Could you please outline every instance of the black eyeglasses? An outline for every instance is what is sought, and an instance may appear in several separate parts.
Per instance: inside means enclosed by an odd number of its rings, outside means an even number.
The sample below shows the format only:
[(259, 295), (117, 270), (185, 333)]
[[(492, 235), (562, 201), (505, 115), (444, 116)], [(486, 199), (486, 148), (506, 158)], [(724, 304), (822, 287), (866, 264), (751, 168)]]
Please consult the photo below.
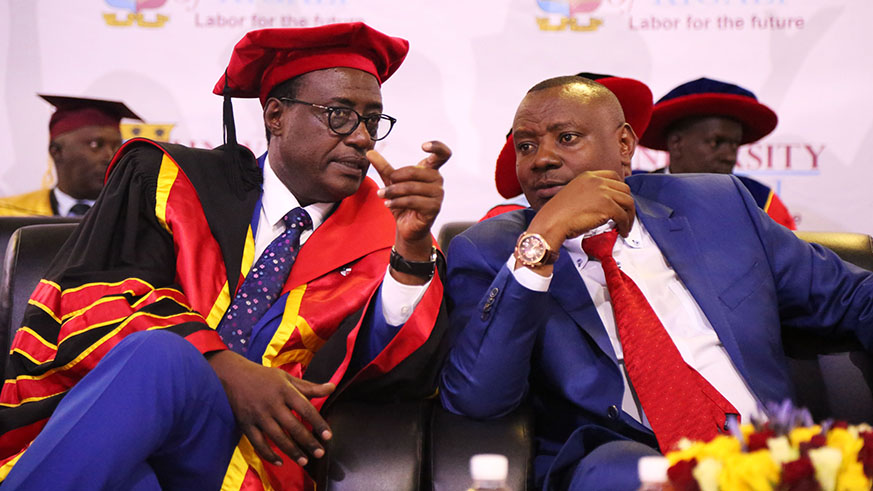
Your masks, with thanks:
[(372, 140), (376, 141), (384, 139), (390, 132), (396, 122), (396, 118), (383, 114), (376, 114), (368, 116), (364, 116), (350, 108), (334, 106), (326, 106), (290, 98), (280, 98), (281, 102), (290, 103), (303, 104), (323, 110), (328, 113), (328, 125), (331, 130), (340, 135), (348, 135), (355, 131), (359, 124), (363, 121), (369, 135)]

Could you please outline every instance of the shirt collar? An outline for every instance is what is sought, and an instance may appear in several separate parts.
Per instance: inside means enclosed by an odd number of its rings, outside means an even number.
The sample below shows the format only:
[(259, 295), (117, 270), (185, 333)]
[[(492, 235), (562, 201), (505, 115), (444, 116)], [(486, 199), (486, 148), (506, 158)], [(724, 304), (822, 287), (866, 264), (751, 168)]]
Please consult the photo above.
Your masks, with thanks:
[[(300, 205), (299, 201), (277, 176), (270, 165), (270, 157), (268, 153), (263, 170), (264, 176), (262, 202), (262, 212), (268, 223), (273, 227), (278, 226), (287, 213)], [(313, 224), (312, 229), (314, 230), (322, 223), (336, 203), (314, 203), (302, 208), (309, 214)]]
[[(585, 233), (578, 237), (566, 240), (563, 244), (563, 248), (567, 250), (577, 267), (581, 269), (587, 264), (588, 259), (588, 255), (583, 251), (581, 243), (583, 238), (614, 229), (614, 222), (610, 222)], [(634, 249), (640, 249), (643, 245), (643, 225), (637, 216), (634, 220), (632, 227), (626, 238), (619, 236), (616, 242), (616, 247), (626, 247)]]
[(58, 216), (67, 216), (73, 206), (79, 203), (83, 203), (93, 207), (95, 200), (79, 199), (74, 198), (60, 190), (59, 188), (55, 187), (53, 191), (57, 204)]

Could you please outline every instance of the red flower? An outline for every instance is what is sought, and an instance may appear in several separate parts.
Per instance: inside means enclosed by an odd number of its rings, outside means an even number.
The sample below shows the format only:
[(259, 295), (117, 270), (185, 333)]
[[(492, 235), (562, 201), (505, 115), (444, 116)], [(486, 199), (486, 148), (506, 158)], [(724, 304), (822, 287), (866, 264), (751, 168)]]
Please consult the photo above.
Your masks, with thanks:
[(697, 464), (697, 458), (679, 461), (668, 469), (668, 477), (673, 487), (676, 491), (699, 491), (699, 486), (692, 473), (693, 470)]
[(809, 441), (800, 443), (799, 448), (800, 452), (803, 457), (807, 456), (809, 450), (818, 448), (826, 446), (826, 436), (821, 434), (817, 434), (812, 437)]
[(848, 428), (848, 424), (846, 421), (842, 420), (837, 420), (833, 422), (832, 427), (833, 428), (839, 428), (846, 429)]
[(815, 477), (815, 470), (810, 459), (805, 456), (791, 462), (782, 463), (782, 473), (780, 489), (788, 491), (817, 491), (821, 489), (819, 484)]
[(748, 440), (748, 452), (753, 452), (762, 449), (767, 449), (767, 440), (770, 438), (775, 437), (775, 432), (771, 429), (766, 427), (760, 431), (750, 434)]
[(863, 440), (864, 443), (862, 448), (858, 454), (858, 461), (862, 463), (865, 475), (869, 478), (873, 477), (873, 432), (868, 431), (862, 433), (859, 435)]

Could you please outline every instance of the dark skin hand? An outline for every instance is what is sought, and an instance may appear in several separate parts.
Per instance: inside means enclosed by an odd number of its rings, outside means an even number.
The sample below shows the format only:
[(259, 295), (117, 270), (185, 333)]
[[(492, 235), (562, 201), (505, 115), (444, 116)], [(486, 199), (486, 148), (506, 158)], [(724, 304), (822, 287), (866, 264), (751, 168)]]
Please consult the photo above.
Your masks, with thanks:
[[(444, 144), (438, 141), (431, 141), (423, 144), (421, 149), (430, 154), (416, 165), (395, 169), (375, 150), (368, 151), (366, 155), (383, 180), (385, 187), (378, 191), (378, 195), (385, 200), (396, 221), (395, 250), (406, 260), (426, 262), (430, 260), (433, 243), (430, 232), (435, 219), (440, 210), (444, 195), (442, 177), (438, 170), (451, 157), (451, 150)], [(402, 284), (417, 285), (426, 284), (428, 278), (402, 273), (391, 268), (391, 276)]]
[[(635, 216), (635, 208), (630, 189), (616, 172), (607, 170), (582, 172), (573, 179), (539, 209), (529, 225), (527, 232), (540, 234), (545, 238), (552, 250), (558, 250), (566, 239), (580, 236), (585, 232), (604, 224), (611, 219), (615, 222), (619, 234), (626, 237), (632, 226)], [(552, 275), (553, 264), (530, 269), (543, 276)], [(520, 262), (515, 268), (521, 267)]]
[[(324, 449), (316, 435), (324, 442), (333, 436), (329, 426), (311, 403), (310, 399), (329, 396), (336, 387), (332, 384), (317, 384), (293, 377), (280, 369), (267, 367), (255, 363), (232, 351), (226, 350), (207, 355), (209, 362), (221, 381), (236, 419), (240, 428), (261, 458), (276, 465), (282, 465), (282, 457), (271, 448), (268, 442), (273, 442), (279, 450), (303, 466), (308, 462), (308, 456), (319, 458), (324, 455)], [(300, 419), (312, 425), (311, 432)], [(299, 414), (300, 420), (291, 412)]]

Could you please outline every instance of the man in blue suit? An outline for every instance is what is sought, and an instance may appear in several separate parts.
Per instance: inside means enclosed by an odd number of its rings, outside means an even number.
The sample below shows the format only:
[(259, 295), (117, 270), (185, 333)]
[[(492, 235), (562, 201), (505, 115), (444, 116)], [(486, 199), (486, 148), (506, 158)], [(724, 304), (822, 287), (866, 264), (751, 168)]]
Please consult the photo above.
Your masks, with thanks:
[[(724, 416), (748, 420), (759, 404), (793, 397), (780, 335), (780, 325), (790, 325), (824, 334), (854, 332), (868, 349), (873, 343), (873, 274), (843, 262), (828, 250), (802, 241), (767, 217), (736, 177), (725, 175), (628, 175), (636, 141), (614, 95), (598, 83), (576, 77), (558, 77), (536, 84), (521, 102), (513, 124), (518, 177), (531, 208), (508, 213), (477, 224), (454, 240), (448, 251), (448, 285), (454, 346), (441, 376), (441, 399), (448, 410), (476, 418), (499, 417), (528, 399), (536, 415), (535, 483), (539, 487), (554, 489), (636, 489), (636, 462), (640, 456), (658, 453), (658, 441), (626, 367), (602, 265), (582, 251), (580, 238), (613, 226), (620, 234), (612, 253), (622, 272), (635, 281), (686, 364), (698, 373), (729, 402), (732, 410)], [(676, 411), (679, 420), (694, 416)]]

